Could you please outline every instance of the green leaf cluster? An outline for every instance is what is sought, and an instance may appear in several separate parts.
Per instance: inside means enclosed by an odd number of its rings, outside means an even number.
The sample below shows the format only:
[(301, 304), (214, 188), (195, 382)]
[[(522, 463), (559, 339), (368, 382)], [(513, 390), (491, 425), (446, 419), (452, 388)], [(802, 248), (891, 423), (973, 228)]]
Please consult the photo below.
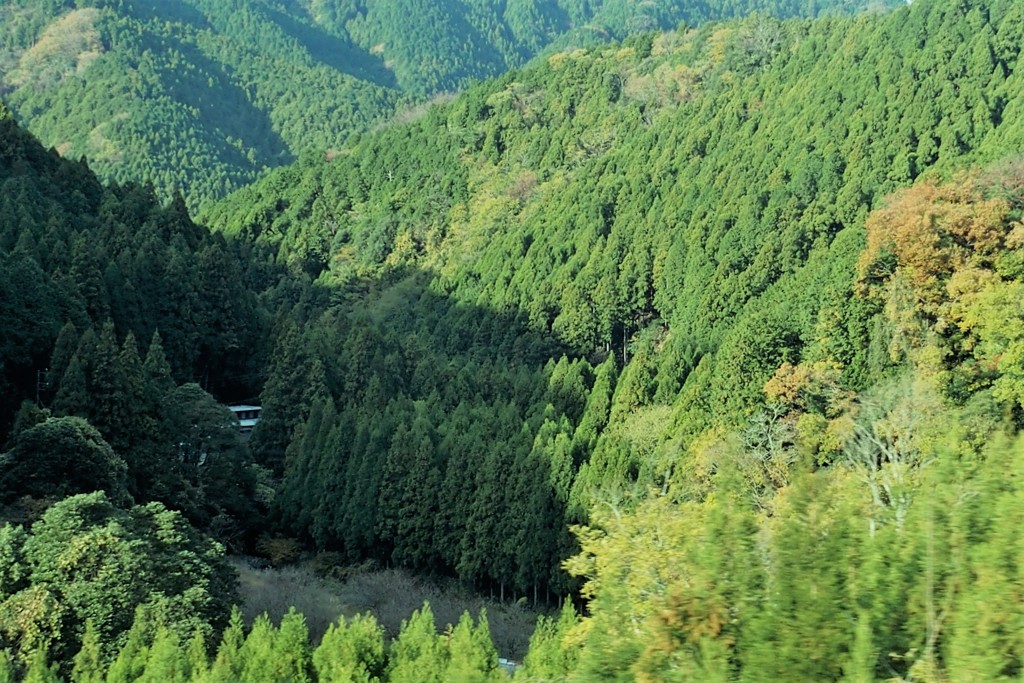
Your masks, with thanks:
[(197, 629), (209, 636), (225, 626), (228, 609), (236, 599), (235, 574), (224, 561), (222, 547), (197, 533), (182, 516), (155, 502), (126, 510), (115, 507), (103, 492), (72, 496), (54, 505), (27, 532), (7, 524), (0, 533), (3, 545), (4, 581), (0, 604), (0, 636), (4, 649), (28, 663), (35, 652), (48, 652), (57, 662), (68, 662), (81, 645), (96, 650), (98, 641), (102, 654), (82, 655), (78, 668), (87, 667), (89, 657), (109, 662), (119, 647), (132, 644), (132, 623), (155, 623), (183, 638)]

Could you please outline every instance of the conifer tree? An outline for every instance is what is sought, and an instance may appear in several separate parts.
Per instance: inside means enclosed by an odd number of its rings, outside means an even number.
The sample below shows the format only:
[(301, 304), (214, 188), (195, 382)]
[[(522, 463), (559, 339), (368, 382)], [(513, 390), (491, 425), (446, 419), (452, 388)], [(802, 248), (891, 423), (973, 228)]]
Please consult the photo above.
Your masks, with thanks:
[(485, 611), (482, 611), (475, 626), (468, 612), (464, 612), (456, 626), (447, 637), (448, 657), (448, 664), (442, 680), (449, 681), (464, 681), (468, 683), (485, 683), (489, 681), (500, 681), (507, 677), (498, 667), (498, 656), (491, 639)]
[(252, 433), (251, 447), (258, 463), (271, 469), (278, 475), (283, 473), (286, 450), (296, 426), (305, 416), (308, 409), (308, 391), (310, 372), (310, 361), (305, 339), (295, 325), (289, 318), (277, 338), (276, 347), (270, 365), (267, 381), (261, 394), (262, 411), (261, 420)]
[(99, 633), (92, 620), (88, 619), (79, 652), (75, 655), (70, 679), (72, 683), (103, 683), (106, 669), (103, 660)]
[(282, 682), (307, 683), (312, 680), (311, 675), (312, 664), (308, 630), (303, 614), (298, 614), (292, 606), (287, 614), (283, 616), (277, 632), (274, 646), (279, 674), (277, 680)]
[(13, 661), (7, 652), (0, 652), (0, 683), (16, 683), (16, 680)]
[(280, 655), (275, 646), (277, 638), (276, 630), (267, 615), (263, 614), (256, 618), (239, 652), (241, 664), (241, 679), (250, 683), (283, 683), (281, 664), (278, 659)]
[(94, 351), (89, 387), (89, 419), (108, 441), (118, 445), (115, 450), (126, 451), (133, 433), (130, 429), (131, 417), (134, 411), (130, 403), (131, 395), (125, 370), (122, 364), (113, 322), (108, 320), (103, 326)]
[(149, 652), (149, 646), (152, 641), (151, 633), (153, 628), (148, 611), (141, 607), (135, 611), (135, 618), (126, 636), (107, 672), (106, 683), (134, 683), (144, 674), (148, 660)]
[(313, 662), (319, 683), (377, 683), (383, 680), (386, 664), (384, 631), (371, 614), (357, 615), (347, 622), (342, 616), (336, 624), (329, 626), (313, 655)]
[(394, 545), (393, 558), (399, 565), (428, 568), (433, 559), (432, 536), (439, 492), (441, 485), (441, 476), (435, 461), (435, 452), (431, 437), (432, 430), (425, 415), (418, 414), (410, 427), (400, 426), (396, 432), (385, 462), (378, 506), (380, 510), (379, 533), (381, 537), (392, 541)]
[[(516, 567), (515, 582), (522, 591), (532, 588), (535, 601), (542, 584), (546, 590), (552, 566), (557, 563), (555, 557), (558, 533), (563, 524), (562, 507), (566, 499), (560, 497), (558, 478), (571, 476), (571, 468), (555, 474), (554, 469), (560, 468), (559, 457), (569, 457), (568, 421), (562, 416), (564, 432), (559, 432), (555, 422), (546, 419), (533, 440), (533, 448), (528, 456), (513, 464), (511, 470), (509, 512), (512, 520), (505, 533), (510, 552), (515, 558)], [(564, 494), (567, 499), (569, 481), (564, 481)], [(524, 439), (530, 438), (530, 430), (524, 426)]]
[(126, 336), (118, 357), (123, 379), (121, 403), (122, 408), (117, 421), (119, 434), (117, 440), (111, 444), (115, 451), (123, 455), (129, 467), (130, 481), (135, 481), (139, 470), (146, 467), (146, 459), (143, 453), (151, 448), (151, 443), (156, 427), (156, 420), (152, 413), (147, 413), (145, 402), (145, 384), (143, 364), (139, 356), (134, 334), (130, 332)]
[(144, 669), (141, 676), (137, 679), (137, 683), (187, 683), (189, 679), (187, 662), (180, 646), (177, 636), (166, 628), (160, 627), (156, 632), (149, 650)]
[[(329, 397), (314, 399), (308, 419), (297, 427), (286, 452), (286, 475), (277, 501), (284, 523), (292, 528), (307, 530), (316, 523), (312, 514), (312, 510), (320, 510), (319, 515), (333, 520), (338, 514), (334, 508), (338, 502), (333, 495), (323, 495), (321, 483), (325, 481), (336, 481), (342, 478), (339, 473), (347, 464), (346, 459), (330, 444), (332, 432), (338, 424), (333, 400)], [(326, 524), (329, 519), (322, 519), (319, 523)]]
[(152, 412), (158, 409), (164, 397), (174, 386), (174, 381), (171, 374), (171, 367), (166, 357), (159, 332), (154, 330), (147, 352), (143, 367), (144, 391), (147, 408)]
[(29, 661), (25, 675), (23, 679), (23, 683), (60, 683), (60, 678), (58, 674), (56, 664), (49, 664), (46, 648), (39, 648), (32, 656)]
[(485, 447), (472, 433), (474, 415), (469, 401), (462, 399), (448, 417), (446, 428), (440, 436), (437, 451), (445, 463), (445, 470), (439, 493), (440, 503), (434, 530), (434, 543), (443, 562), (453, 568), (458, 566), (461, 539), (465, 532), (469, 501), (473, 487), (472, 478), (467, 475)]
[[(181, 499), (186, 493), (186, 487), (180, 480), (175, 464), (174, 448), (181, 439), (170, 423), (174, 416), (167, 402), (169, 394), (175, 388), (170, 366), (165, 355), (159, 333), (154, 332), (144, 361), (141, 366), (141, 390), (137, 396), (139, 405), (138, 426), (131, 454), (131, 481), (136, 497), (145, 500), (159, 500), (174, 505), (183, 504)], [(130, 383), (134, 392), (140, 388), (134, 377), (135, 369), (129, 371), (133, 378)], [(134, 367), (134, 363), (129, 360), (128, 367)]]
[(52, 404), (52, 410), (57, 415), (63, 415), (84, 417), (88, 416), (89, 394), (85, 367), (77, 351), (72, 356), (61, 378), (58, 390)]
[(591, 451), (600, 433), (607, 424), (615, 385), (615, 363), (613, 355), (609, 357), (596, 368), (593, 388), (589, 393), (584, 411), (573, 437), (573, 452), (578, 457)]
[(78, 345), (78, 330), (72, 321), (68, 320), (61, 329), (54, 344), (54, 346), (46, 372), (46, 384), (51, 396), (55, 395), (60, 386), (61, 380), (65, 373)]
[(211, 683), (233, 683), (240, 680), (245, 663), (242, 651), (246, 638), (244, 630), (244, 622), (240, 611), (236, 604), (232, 609), (228, 626), (223, 633), (222, 640), (210, 669), (207, 681)]
[(189, 640), (185, 650), (185, 656), (188, 681), (205, 681), (210, 669), (209, 656), (206, 645), (206, 639), (202, 628), (197, 627)]
[(392, 683), (442, 683), (448, 660), (447, 649), (437, 633), (432, 611), (429, 605), (425, 603), (421, 609), (414, 612), (408, 621), (404, 621), (398, 637), (392, 644), (390, 649), (388, 669), (388, 680)]
[(91, 319), (95, 322), (107, 319), (110, 312), (108, 293), (104, 285), (102, 273), (96, 251), (98, 245), (90, 245), (86, 237), (82, 236), (75, 240), (72, 249), (71, 275), (86, 304), (86, 309)]
[(570, 673), (574, 670), (579, 652), (578, 646), (568, 642), (571, 632), (579, 625), (579, 618), (570, 600), (566, 600), (557, 618), (541, 615), (531, 636), (528, 650), (521, 669), (517, 674), (517, 679), (522, 677), (528, 680), (540, 680), (555, 683), (565, 681)]

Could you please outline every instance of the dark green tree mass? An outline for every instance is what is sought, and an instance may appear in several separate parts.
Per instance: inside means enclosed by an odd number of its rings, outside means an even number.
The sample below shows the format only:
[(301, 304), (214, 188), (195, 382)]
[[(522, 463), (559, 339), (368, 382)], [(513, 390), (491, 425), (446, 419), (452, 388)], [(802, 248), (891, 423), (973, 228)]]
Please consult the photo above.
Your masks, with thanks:
[(16, 496), (52, 497), (59, 499), (74, 494), (102, 490), (115, 502), (125, 503), (129, 499), (126, 478), (127, 466), (123, 459), (116, 454), (95, 428), (80, 417), (53, 417), (18, 433), (12, 438), (12, 448), (1, 456), (0, 490), (8, 501)]

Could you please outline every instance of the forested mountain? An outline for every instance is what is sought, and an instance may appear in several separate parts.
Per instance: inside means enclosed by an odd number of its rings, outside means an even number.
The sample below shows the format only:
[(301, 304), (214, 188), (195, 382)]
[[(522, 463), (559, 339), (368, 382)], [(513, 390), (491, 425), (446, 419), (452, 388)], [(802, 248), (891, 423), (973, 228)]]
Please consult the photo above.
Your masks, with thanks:
[[(518, 678), (529, 681), (1011, 680), (1024, 670), (1021, 549), (1024, 292), (1024, 185), (1021, 53), (1024, 7), (1013, 0), (918, 0), (891, 13), (782, 22), (765, 16), (630, 37), (620, 44), (566, 50), (462, 93), (418, 118), (350, 139), (328, 161), (316, 157), (277, 171), (203, 213), (213, 233), (191, 222), (180, 200), (162, 206), (145, 187), (100, 185), (83, 165), (44, 151), (7, 117), (0, 118), (1, 247), (2, 358), (9, 417), (0, 480), (4, 519), (26, 525), (0, 529), (0, 641), (14, 659), (0, 662), (0, 677), (87, 680), (492, 680), (500, 676), (484, 618), (464, 620), (438, 637), (428, 608), (414, 615), (389, 645), (375, 620), (342, 621), (314, 651), (298, 615), (245, 628), (224, 609), (233, 596), (217, 551), (184, 520), (241, 549), (268, 527), (341, 561), (399, 565), (513, 599), (570, 595), (561, 617), (541, 620)], [(204, 387), (223, 400), (261, 395), (263, 418), (247, 445), (239, 442)], [(128, 572), (154, 581), (112, 585), (108, 577)], [(113, 550), (94, 563), (83, 549), (102, 543)]]
[(342, 146), (354, 132), (366, 130), (402, 108), (437, 93), (459, 89), (474, 79), (497, 75), (523, 62), (553, 42), (587, 44), (638, 32), (759, 11), (781, 15), (860, 10), (867, 2), (844, 0), (655, 0), (639, 3), (622, 0), (495, 1), (437, 0), (217, 0), (4, 0), (0, 5), (0, 92), (22, 123), (69, 159), (88, 157), (95, 171), (108, 180), (152, 183), (164, 200), (181, 190), (191, 208), (254, 180), (265, 168), (281, 165), (306, 152), (318, 157)]
[[(578, 521), (583, 552), (569, 566), (585, 583), (591, 616), (566, 642), (583, 642), (577, 680), (658, 679), (671, 670), (682, 680), (826, 680), (967, 672), (1012, 671), (1017, 640), (971, 642), (976, 617), (964, 610), (961, 637), (946, 629), (954, 601), (966, 611), (981, 562), (1012, 517), (981, 526), (968, 541), (956, 536), (987, 505), (1012, 505), (1019, 494), (989, 482), (1020, 450), (995, 435), (1017, 432), (1021, 405), (1014, 396), (1015, 338), (1011, 298), (1019, 174), (1010, 158), (1022, 144), (1018, 63), (1023, 14), (1019, 3), (930, 0), (885, 15), (782, 22), (762, 17), (628, 39), (622, 45), (569, 51), (470, 90), (417, 121), (356, 140), (328, 163), (313, 161), (276, 172), (205, 214), (210, 225), (277, 250), (279, 265), (315, 278), (336, 296), (289, 361), (273, 366), (263, 396), (268, 418), (254, 440), (264, 457), (283, 461), (282, 522), (320, 547), (384, 559), (527, 595), (570, 586), (544, 563), (566, 551), (557, 530)], [(327, 393), (303, 416), (288, 388), (299, 365), (322, 371)], [(530, 344), (517, 325), (548, 341), (540, 359), (520, 355)], [(531, 365), (544, 370), (545, 384), (515, 381)], [(1004, 652), (1006, 664), (984, 663), (982, 646)], [(917, 181), (919, 189), (894, 201), (885, 197)]]
[[(765, 407), (764, 385), (781, 365), (821, 364), (844, 391), (863, 391), (897, 372), (880, 306), (851, 290), (867, 214), (887, 194), (920, 176), (1004, 156), (1024, 135), (1016, 108), (1019, 10), (1009, 4), (981, 8), (930, 1), (884, 16), (804, 22), (758, 18), (675, 33), (639, 36), (619, 46), (556, 54), (544, 63), (475, 88), (416, 122), (368, 136), (329, 162), (301, 164), (276, 172), (207, 213), (209, 224), (276, 250), (279, 265), (315, 278), (340, 301), (306, 326), (305, 342), (280, 348), (263, 394), (267, 418), (254, 442), (269, 461), (286, 463), (284, 519), (321, 546), (388, 555), (396, 561), (527, 591), (541, 585), (563, 542), (535, 531), (584, 520), (594, 502), (635, 487), (668, 489), (694, 443), (715, 428), (741, 429)], [(313, 368), (328, 392), (286, 455), (298, 411), (299, 367)], [(420, 519), (401, 508), (439, 511), (438, 523), (399, 531), (394, 519)], [(473, 511), (506, 522), (483, 521), (483, 537)], [(534, 495), (549, 499), (550, 506), (524, 503)], [(532, 366), (544, 380), (519, 378)], [(472, 488), (464, 472), (475, 461)]]

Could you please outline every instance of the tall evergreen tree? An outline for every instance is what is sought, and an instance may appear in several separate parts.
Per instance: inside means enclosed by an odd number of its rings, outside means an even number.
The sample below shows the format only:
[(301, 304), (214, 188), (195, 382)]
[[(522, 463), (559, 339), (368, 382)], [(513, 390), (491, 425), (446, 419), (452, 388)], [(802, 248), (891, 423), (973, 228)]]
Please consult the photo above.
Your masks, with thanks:
[(261, 419), (252, 436), (252, 448), (257, 461), (279, 475), (283, 472), (285, 453), (296, 426), (305, 416), (308, 409), (308, 393), (310, 369), (310, 360), (306, 348), (306, 341), (294, 323), (287, 321), (277, 337), (276, 348), (269, 367), (268, 378), (261, 395), (262, 408)]
[(393, 642), (390, 649), (387, 679), (393, 683), (439, 683), (444, 680), (443, 676), (448, 660), (448, 651), (437, 633), (432, 611), (427, 603), (422, 608), (414, 612), (410, 619), (403, 622), (399, 635)]
[(207, 679), (212, 683), (230, 683), (240, 680), (245, 663), (242, 651), (246, 638), (243, 619), (240, 611), (236, 604), (232, 609), (228, 626), (224, 631), (221, 642), (218, 648)]
[(147, 408), (151, 411), (160, 407), (165, 395), (175, 387), (171, 372), (171, 368), (163, 348), (162, 340), (158, 331), (154, 331), (147, 352), (143, 365), (144, 391)]
[(331, 624), (312, 655), (317, 678), (321, 683), (377, 683), (384, 680), (386, 657), (383, 629), (371, 614), (355, 616), (350, 622), (341, 617), (337, 625)]
[(24, 683), (60, 683), (60, 678), (57, 671), (57, 664), (49, 664), (46, 649), (40, 649), (30, 658), (24, 678)]
[(106, 669), (101, 649), (100, 636), (93, 621), (87, 621), (80, 648), (73, 661), (73, 666), (70, 679), (72, 683), (103, 683)]
[(48, 396), (52, 398), (60, 386), (60, 382), (66, 371), (77, 347), (79, 334), (77, 329), (73, 322), (69, 320), (62, 327), (55, 343), (46, 372), (46, 385)]
[(158, 628), (149, 649), (148, 655), (142, 675), (137, 679), (138, 683), (187, 683), (189, 679), (189, 674), (185, 657), (181, 649), (177, 636), (165, 628)]
[(464, 612), (459, 621), (448, 637), (448, 659), (447, 668), (441, 679), (449, 681), (466, 681), (466, 683), (485, 683), (489, 681), (500, 681), (508, 677), (498, 666), (498, 657), (490, 636), (489, 628), (485, 612), (481, 612), (476, 625), (468, 614)]
[(393, 555), (395, 562), (407, 566), (429, 568), (434, 559), (432, 550), (434, 523), (438, 508), (438, 496), (441, 485), (441, 475), (438, 467), (431, 435), (433, 431), (425, 415), (419, 412), (410, 427), (400, 426), (393, 439), (385, 463), (378, 504), (380, 509), (379, 530), (380, 536), (391, 540), (394, 548)]
[(52, 404), (53, 411), (59, 415), (70, 415), (85, 417), (88, 413), (89, 397), (85, 367), (79, 355), (76, 351), (71, 357), (66, 369), (61, 378), (58, 390)]
[(115, 442), (123, 451), (133, 436), (129, 423), (134, 408), (129, 404), (132, 396), (128, 386), (128, 379), (122, 362), (113, 322), (108, 320), (104, 324), (98, 337), (91, 364), (91, 372), (89, 378), (89, 419), (109, 441)]

